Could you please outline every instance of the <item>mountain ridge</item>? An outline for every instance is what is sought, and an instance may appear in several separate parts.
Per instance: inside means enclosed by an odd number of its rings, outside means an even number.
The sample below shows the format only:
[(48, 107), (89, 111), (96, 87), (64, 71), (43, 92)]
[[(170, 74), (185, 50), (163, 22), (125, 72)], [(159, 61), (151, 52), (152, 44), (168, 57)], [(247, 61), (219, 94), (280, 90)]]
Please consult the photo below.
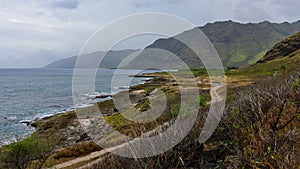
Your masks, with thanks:
[[(106, 54), (102, 61), (102, 62), (99, 66), (99, 68), (116, 68), (122, 60), (132, 53), (138, 51), (135, 49), (126, 49), (124, 50), (112, 50), (107, 52), (101, 51), (99, 51), (87, 54), (83, 54), (82, 56), (95, 57)], [(72, 56), (74, 57), (65, 58), (51, 63), (43, 67), (44, 68), (49, 68), (47, 69), (56, 68), (60, 68), (73, 69), (75, 66), (78, 56)], [(88, 65), (88, 63), (84, 63), (82, 64)]]
[[(273, 23), (266, 21), (258, 23), (241, 23), (230, 21), (220, 21), (212, 23), (207, 24), (198, 28), (203, 31), (203, 32), (213, 44), (219, 54), (219, 55), (224, 66), (231, 66), (244, 67), (256, 63), (259, 59), (263, 57), (266, 52), (270, 49), (278, 42), (284, 39), (290, 35), (299, 31), (300, 29), (300, 21), (295, 22), (291, 23), (286, 22), (280, 23)], [(190, 67), (200, 67), (194, 64), (202, 63), (194, 53), (183, 44), (177, 40), (172, 37), (165, 39), (158, 39), (152, 44), (145, 48), (158, 48), (172, 52), (178, 55), (181, 59), (188, 62), (191, 57), (195, 59), (187, 63)]]
[[(272, 23), (268, 21), (264, 21), (259, 23), (240, 23), (229, 20), (230, 21), (219, 21), (212, 23), (208, 23), (204, 26), (193, 28), (196, 29), (200, 29), (208, 38), (212, 43), (217, 51), (224, 66), (225, 67), (235, 66), (236, 67), (245, 67), (254, 64), (262, 58), (265, 54), (268, 51), (277, 43), (300, 30), (300, 20), (292, 23), (285, 22), (279, 23)], [(185, 45), (173, 37), (168, 38), (161, 38), (149, 45), (142, 51), (140, 55), (142, 59), (137, 58), (133, 65), (140, 65), (148, 62), (152, 63), (154, 59), (157, 62), (167, 62), (171, 64), (173, 60), (166, 60), (163, 55), (164, 54), (157, 56), (157, 53), (147, 52), (147, 49), (154, 48), (165, 50), (170, 52), (176, 55), (180, 58), (191, 68), (203, 67), (202, 63), (198, 56)], [(133, 51), (121, 54), (121, 56), (117, 55), (110, 55), (103, 60), (102, 67), (105, 68), (115, 68), (126, 56), (136, 51), (134, 49)], [(76, 57), (70, 57), (72, 58), (63, 59), (63, 61), (57, 61), (44, 67), (46, 68), (73, 68), (76, 61)], [(187, 30), (177, 35), (183, 35), (187, 32), (192, 30)], [(59, 64), (62, 62), (67, 62), (68, 60), (72, 64)], [(116, 57), (114, 61), (109, 60), (114, 57)], [(110, 64), (105, 63), (110, 61)]]

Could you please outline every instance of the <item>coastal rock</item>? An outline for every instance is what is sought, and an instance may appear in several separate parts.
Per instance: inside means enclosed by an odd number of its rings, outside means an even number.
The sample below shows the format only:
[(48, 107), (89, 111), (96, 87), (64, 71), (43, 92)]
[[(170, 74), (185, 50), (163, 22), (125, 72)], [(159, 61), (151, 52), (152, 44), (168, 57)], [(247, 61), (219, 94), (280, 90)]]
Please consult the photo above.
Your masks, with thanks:
[(112, 95), (111, 94), (107, 94), (105, 95), (99, 95), (94, 98), (97, 98), (102, 99), (110, 97), (112, 97)]
[(32, 124), (32, 121), (30, 120), (24, 120), (20, 121), (21, 124), (25, 124), (27, 126), (32, 126), (31, 122)]

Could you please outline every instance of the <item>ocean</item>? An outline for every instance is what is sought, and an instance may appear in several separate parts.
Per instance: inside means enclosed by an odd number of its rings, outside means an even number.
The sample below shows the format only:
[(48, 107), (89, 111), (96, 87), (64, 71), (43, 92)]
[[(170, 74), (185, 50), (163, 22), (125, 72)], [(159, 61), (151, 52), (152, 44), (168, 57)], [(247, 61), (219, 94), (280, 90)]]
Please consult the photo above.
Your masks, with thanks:
[[(72, 83), (73, 69), (0, 69), (0, 146), (10, 143), (18, 138), (24, 137), (34, 132), (34, 129), (21, 123), (23, 121), (28, 121), (41, 118), (58, 113), (69, 111), (75, 108), (73, 104), (72, 95)], [(95, 96), (99, 95), (119, 92), (128, 88), (127, 84), (122, 85), (122, 82), (127, 80), (125, 79), (130, 77), (128, 76), (133, 74), (134, 70), (123, 70), (116, 75), (114, 69), (99, 69), (96, 78), (96, 91), (93, 93), (87, 93), (82, 99), (91, 104), (101, 101), (101, 99), (95, 99)], [(131, 86), (143, 83), (147, 79), (143, 78), (133, 78), (130, 85)], [(111, 78), (113, 75), (117, 77), (118, 84), (119, 86), (111, 86)], [(148, 71), (142, 71), (141, 73), (155, 72), (150, 70)]]

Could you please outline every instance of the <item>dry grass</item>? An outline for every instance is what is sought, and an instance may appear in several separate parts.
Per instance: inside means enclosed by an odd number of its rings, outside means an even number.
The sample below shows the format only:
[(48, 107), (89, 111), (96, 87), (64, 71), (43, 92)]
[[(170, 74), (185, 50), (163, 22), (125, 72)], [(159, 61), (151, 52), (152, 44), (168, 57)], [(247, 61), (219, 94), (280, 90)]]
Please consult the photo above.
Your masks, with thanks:
[(91, 141), (84, 141), (86, 142), (81, 142), (73, 145), (69, 147), (63, 148), (59, 150), (58, 150), (48, 159), (48, 163), (55, 164), (57, 164), (74, 159), (78, 157), (84, 156), (96, 151), (100, 151), (101, 149), (97, 144)]

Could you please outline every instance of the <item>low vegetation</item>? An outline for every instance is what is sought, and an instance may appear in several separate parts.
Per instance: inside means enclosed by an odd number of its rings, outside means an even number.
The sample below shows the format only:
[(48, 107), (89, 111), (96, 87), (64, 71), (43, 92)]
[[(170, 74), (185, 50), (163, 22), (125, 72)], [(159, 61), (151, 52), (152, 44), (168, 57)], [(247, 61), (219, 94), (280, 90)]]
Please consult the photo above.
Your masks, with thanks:
[(155, 157), (143, 159), (129, 159), (110, 154), (101, 162), (90, 168), (175, 168), (187, 168), (191, 167), (196, 168), (225, 168), (229, 167), (234, 168), (300, 168), (300, 145), (298, 141), (300, 138), (300, 81), (298, 73), (287, 74), (283, 74), (268, 78), (237, 93), (231, 95), (232, 99), (226, 108), (226, 113), (214, 134), (206, 143), (201, 145), (197, 142), (201, 126), (206, 116), (203, 112), (207, 112), (207, 108), (201, 108), (197, 122), (193, 129), (185, 139), (175, 147), (170, 150)]
[(238, 168), (244, 167), (247, 168), (300, 168), (300, 145), (298, 141), (300, 138), (300, 97), (299, 74), (294, 74), (285, 74), (267, 79), (252, 86), (248, 89), (237, 94), (235, 100), (227, 106), (227, 110), (223, 122), (215, 134), (215, 137), (221, 139), (218, 146), (222, 147), (223, 151), (232, 153), (230, 157), (233, 164)]
[(55, 144), (54, 140), (50, 140), (31, 137), (30, 137), (18, 142), (2, 147), (0, 150), (0, 168), (7, 169), (28, 169), (26, 168), (35, 169), (39, 169), (43, 167), (44, 165), (48, 165), (46, 162), (49, 157), (53, 152)]
[(49, 163), (54, 164), (60, 163), (66, 161), (77, 158), (78, 157), (84, 156), (96, 151), (100, 151), (102, 149), (97, 144), (91, 141), (84, 141), (70, 146), (70, 147), (60, 149), (54, 152), (48, 160)]

